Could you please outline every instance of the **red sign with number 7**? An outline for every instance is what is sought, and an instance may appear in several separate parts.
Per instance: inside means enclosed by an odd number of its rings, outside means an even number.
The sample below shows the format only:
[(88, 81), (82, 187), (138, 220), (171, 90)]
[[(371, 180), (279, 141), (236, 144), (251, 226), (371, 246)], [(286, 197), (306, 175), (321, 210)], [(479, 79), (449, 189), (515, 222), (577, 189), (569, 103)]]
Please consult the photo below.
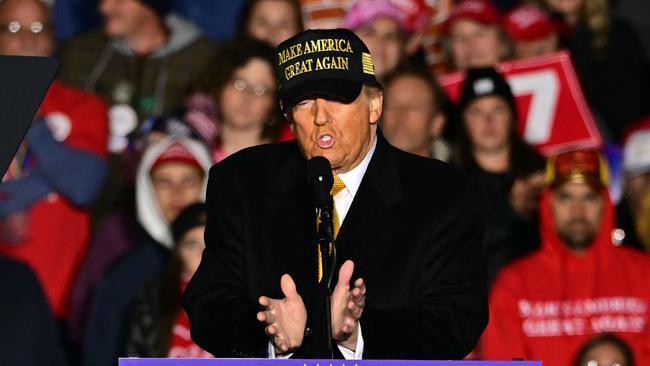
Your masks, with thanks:
[[(519, 115), (518, 130), (527, 142), (536, 147), (543, 155), (548, 156), (570, 150), (602, 147), (602, 139), (585, 99), (570, 59), (569, 53), (564, 51), (548, 55), (500, 63), (496, 69), (506, 78), (515, 96)], [(460, 89), (465, 76), (462, 71), (442, 76), (438, 79), (453, 103), (457, 103), (460, 93)]]

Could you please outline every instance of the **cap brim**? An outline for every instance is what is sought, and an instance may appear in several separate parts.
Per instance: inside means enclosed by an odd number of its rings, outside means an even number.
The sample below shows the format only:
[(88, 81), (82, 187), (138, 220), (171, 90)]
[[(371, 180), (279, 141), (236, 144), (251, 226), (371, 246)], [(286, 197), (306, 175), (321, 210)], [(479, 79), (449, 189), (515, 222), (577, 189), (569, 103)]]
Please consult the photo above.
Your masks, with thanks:
[(506, 30), (507, 35), (515, 42), (532, 42), (541, 40), (549, 38), (554, 31), (551, 29), (547, 29), (541, 30), (534, 32), (525, 32), (525, 31), (510, 29), (512, 30)]
[(296, 86), (292, 87), (290, 91), (285, 94), (282, 99), (282, 111), (286, 113), (296, 104), (302, 100), (312, 97), (317, 96), (338, 101), (347, 104), (353, 102), (359, 95), (362, 89), (363, 82), (339, 79), (320, 79), (314, 80), (306, 81)]

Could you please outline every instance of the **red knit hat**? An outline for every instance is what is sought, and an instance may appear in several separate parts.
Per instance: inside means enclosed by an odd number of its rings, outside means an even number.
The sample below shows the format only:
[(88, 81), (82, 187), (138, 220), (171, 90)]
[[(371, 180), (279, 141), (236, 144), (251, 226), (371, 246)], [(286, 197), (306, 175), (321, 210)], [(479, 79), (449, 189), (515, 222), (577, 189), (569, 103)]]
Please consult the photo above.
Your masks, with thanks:
[(505, 18), (502, 26), (505, 32), (515, 41), (523, 42), (536, 40), (547, 37), (555, 31), (554, 25), (549, 16), (537, 7), (530, 5), (521, 5), (510, 12)]
[(195, 157), (185, 146), (178, 142), (173, 142), (160, 154), (153, 164), (151, 170), (164, 163), (173, 162), (177, 162), (186, 163), (201, 168), (201, 165)]

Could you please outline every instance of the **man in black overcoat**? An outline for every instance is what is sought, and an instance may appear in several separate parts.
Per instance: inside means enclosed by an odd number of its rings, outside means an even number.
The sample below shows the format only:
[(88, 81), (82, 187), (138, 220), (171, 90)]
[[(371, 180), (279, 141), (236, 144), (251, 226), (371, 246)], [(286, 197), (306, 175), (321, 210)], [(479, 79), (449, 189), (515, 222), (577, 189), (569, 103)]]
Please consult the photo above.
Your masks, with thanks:
[(211, 168), (207, 193), (206, 248), (199, 268), (184, 294), (183, 303), (190, 319), (192, 336), (196, 343), (218, 357), (276, 357), (313, 358), (329, 356), (323, 337), (323, 295), (317, 245), (317, 212), (312, 201), (306, 170), (308, 160), (318, 155), (329, 159), (334, 180), (334, 228), (337, 252), (331, 301), (331, 331), (334, 356), (350, 359), (398, 358), (409, 359), (461, 359), (473, 348), (488, 321), (485, 263), (480, 244), (483, 233), (482, 214), (477, 208), (476, 190), (466, 177), (442, 162), (409, 154), (390, 146), (377, 127), (382, 111), (382, 89), (374, 75), (373, 61), (365, 45), (350, 30), (308, 30), (278, 45), (277, 69), (282, 107), (298, 139), (289, 142), (253, 147), (237, 153)]

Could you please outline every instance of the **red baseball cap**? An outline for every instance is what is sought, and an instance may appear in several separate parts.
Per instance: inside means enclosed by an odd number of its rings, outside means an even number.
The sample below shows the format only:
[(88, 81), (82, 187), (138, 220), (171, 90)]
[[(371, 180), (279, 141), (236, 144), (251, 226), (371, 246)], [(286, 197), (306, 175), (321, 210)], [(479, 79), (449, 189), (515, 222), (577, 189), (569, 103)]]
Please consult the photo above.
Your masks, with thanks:
[(523, 42), (536, 40), (547, 37), (555, 31), (554, 25), (549, 16), (536, 6), (528, 5), (521, 5), (510, 12), (505, 18), (502, 25), (505, 32), (515, 41)]
[(451, 28), (455, 22), (461, 19), (468, 19), (487, 25), (497, 25), (500, 21), (501, 15), (494, 5), (488, 1), (482, 0), (466, 0), (458, 3), (447, 20), (443, 28), (446, 34)]

